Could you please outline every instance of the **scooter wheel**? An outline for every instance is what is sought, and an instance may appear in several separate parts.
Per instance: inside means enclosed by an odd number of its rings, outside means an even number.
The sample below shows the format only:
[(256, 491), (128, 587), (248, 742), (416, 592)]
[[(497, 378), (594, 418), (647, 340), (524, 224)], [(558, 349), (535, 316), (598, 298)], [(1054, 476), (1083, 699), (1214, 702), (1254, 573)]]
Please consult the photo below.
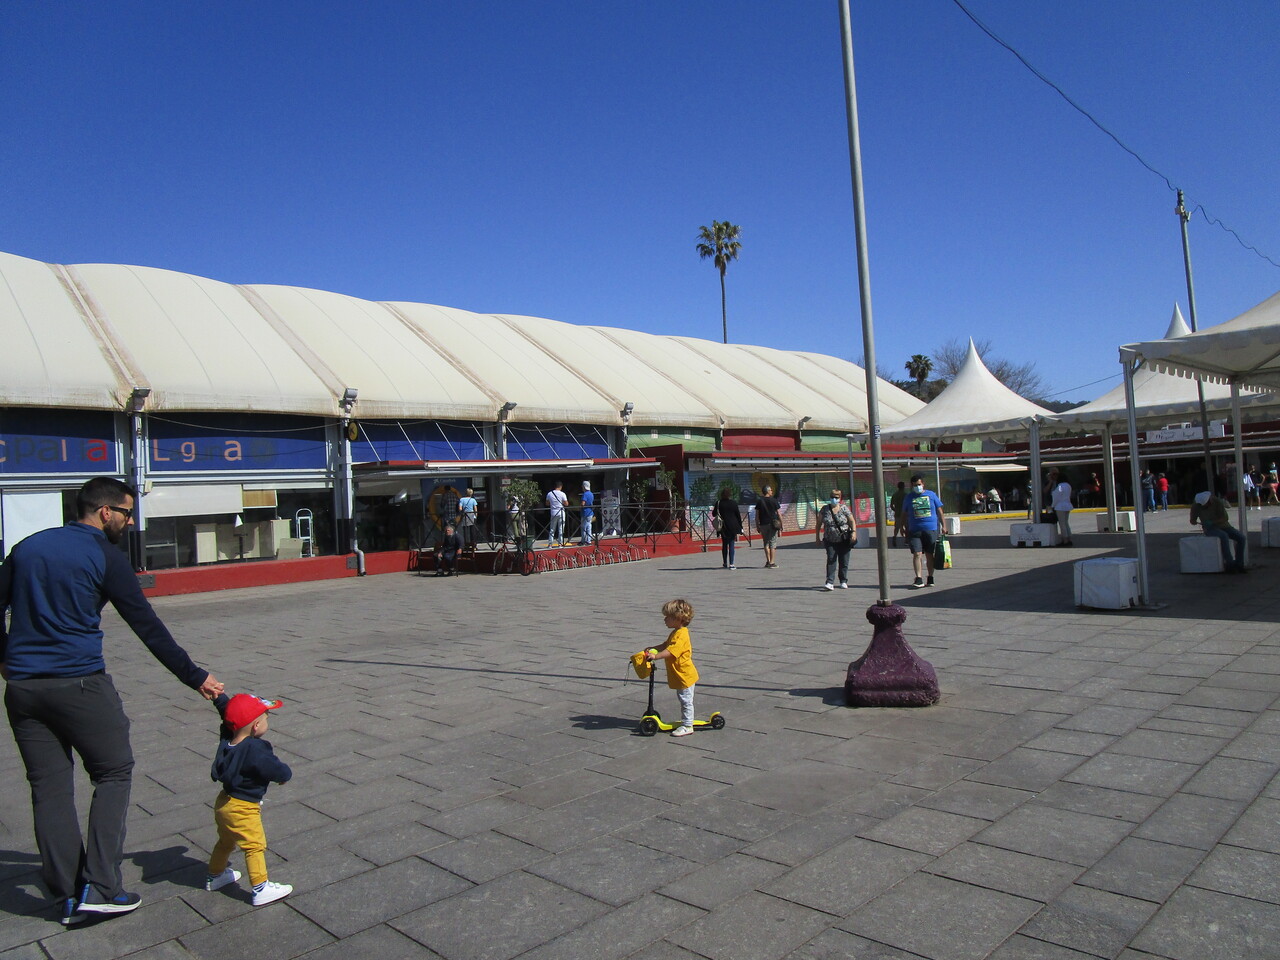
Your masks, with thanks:
[(716, 730), (722, 729), (725, 725), (725, 720), (722, 714), (716, 714), (710, 718), (710, 726)]
[(654, 736), (659, 730), (658, 721), (651, 717), (645, 717), (639, 722), (638, 729), (641, 735), (646, 736)]

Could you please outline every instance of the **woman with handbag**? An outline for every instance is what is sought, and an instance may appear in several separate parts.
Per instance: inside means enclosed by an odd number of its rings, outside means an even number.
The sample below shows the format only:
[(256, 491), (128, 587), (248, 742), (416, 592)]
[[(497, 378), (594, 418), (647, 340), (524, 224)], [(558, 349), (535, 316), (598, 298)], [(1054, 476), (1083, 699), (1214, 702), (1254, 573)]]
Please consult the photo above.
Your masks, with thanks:
[(722, 566), (731, 570), (735, 569), (735, 545), (737, 536), (742, 532), (742, 523), (739, 505), (733, 498), (733, 489), (727, 486), (722, 488), (720, 498), (712, 512), (714, 526), (720, 535), (722, 543)]
[(826, 579), (823, 589), (834, 590), (837, 574), (840, 588), (847, 589), (849, 556), (855, 534), (855, 521), (847, 505), (842, 502), (842, 490), (832, 490), (831, 498), (821, 509), (815, 531), (816, 540), (824, 544), (826, 552)]

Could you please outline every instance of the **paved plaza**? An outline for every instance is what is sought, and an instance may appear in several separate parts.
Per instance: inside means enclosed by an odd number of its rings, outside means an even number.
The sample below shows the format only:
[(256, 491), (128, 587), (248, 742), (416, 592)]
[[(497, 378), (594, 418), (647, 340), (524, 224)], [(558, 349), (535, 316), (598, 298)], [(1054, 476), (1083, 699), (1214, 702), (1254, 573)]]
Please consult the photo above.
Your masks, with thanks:
[[(0, 958), (262, 960), (352, 958), (478, 960), (906, 960), (1086, 960), (1092, 958), (1206, 960), (1280, 957), (1280, 590), (1270, 552), (1258, 550), (1250, 576), (1178, 575), (1176, 538), (1193, 532), (1182, 509), (1151, 518), (1153, 611), (1099, 612), (1073, 606), (1072, 561), (1133, 550), (1133, 535), (1092, 535), (1093, 516), (1076, 513), (1075, 548), (1010, 548), (1007, 521), (967, 521), (935, 589), (910, 591), (909, 554), (893, 550), (894, 596), (907, 610), (906, 636), (941, 678), (942, 703), (921, 710), (846, 709), (840, 693), (846, 666), (869, 642), (875, 553), (854, 551), (851, 590), (820, 591), (824, 559), (816, 544), (790, 538), (769, 571), (758, 548), (739, 551), (739, 570), (721, 570), (718, 552), (530, 576), (427, 578), (401, 574), (160, 599), (155, 606), (190, 653), (234, 690), (284, 698), (268, 736), (295, 778), (270, 789), (264, 811), (272, 879), (296, 886), (289, 899), (254, 910), (243, 887), (206, 893), (203, 866), (214, 837), (209, 769), (218, 729), (214, 709), (174, 681), (109, 610), (107, 658), (132, 720), (137, 763), (124, 871), (145, 902), (134, 914), (62, 928), (42, 898), (23, 771), (7, 731), (0, 739), (0, 828), (3, 834)], [(681, 739), (637, 736), (646, 687), (627, 672), (628, 655), (665, 637), (660, 603), (679, 595), (693, 602), (698, 715), (723, 710), (728, 726)], [(660, 685), (658, 708), (676, 715), (675, 694)]]

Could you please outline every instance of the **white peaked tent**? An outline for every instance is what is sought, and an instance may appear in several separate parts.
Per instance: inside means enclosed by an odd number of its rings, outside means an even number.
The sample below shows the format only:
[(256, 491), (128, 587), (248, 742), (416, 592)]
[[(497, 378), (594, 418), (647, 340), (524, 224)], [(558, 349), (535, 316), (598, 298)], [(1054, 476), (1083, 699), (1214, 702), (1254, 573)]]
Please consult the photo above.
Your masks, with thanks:
[[(1130, 344), (1120, 347), (1120, 360), (1124, 370), (1131, 447), (1137, 450), (1137, 407), (1135, 400), (1136, 369), (1143, 364), (1158, 372), (1185, 378), (1200, 378), (1210, 383), (1228, 385), (1230, 391), (1238, 489), (1238, 528), (1247, 534), (1247, 519), (1243, 495), (1243, 453), (1240, 426), (1242, 415), (1240, 391), (1242, 387), (1280, 389), (1280, 292), (1231, 321), (1200, 331), (1173, 338)], [(1139, 585), (1142, 601), (1149, 602), (1143, 515), (1137, 511)], [(1130, 459), (1136, 465), (1137, 455)]]
[[(1152, 369), (1150, 362), (1143, 362), (1133, 373), (1134, 412), (1139, 428), (1160, 428), (1179, 418), (1199, 415), (1199, 398), (1195, 380)], [(1056, 415), (1042, 428), (1042, 432), (1098, 432), (1102, 435), (1104, 474), (1108, 479), (1106, 495), (1111, 529), (1115, 529), (1116, 499), (1113, 479), (1112, 434), (1116, 427), (1127, 423), (1128, 413), (1124, 384), (1122, 383), (1094, 401)], [(1205, 406), (1208, 411), (1227, 412), (1231, 405), (1231, 390), (1227, 384), (1209, 383), (1204, 385)], [(1190, 330), (1176, 303), (1164, 337), (1165, 342), (1189, 335)], [(1246, 409), (1275, 415), (1277, 399), (1270, 395), (1254, 395), (1246, 399)]]
[(935, 441), (947, 438), (976, 438), (1011, 439), (1029, 436), (1031, 449), (1032, 503), (1036, 516), (1040, 506), (1039, 461), (1039, 425), (1042, 419), (1052, 417), (1050, 411), (1022, 397), (1000, 382), (987, 368), (970, 337), (968, 353), (954, 380), (934, 399), (923, 408), (895, 425), (882, 431), (882, 439), (889, 441)]

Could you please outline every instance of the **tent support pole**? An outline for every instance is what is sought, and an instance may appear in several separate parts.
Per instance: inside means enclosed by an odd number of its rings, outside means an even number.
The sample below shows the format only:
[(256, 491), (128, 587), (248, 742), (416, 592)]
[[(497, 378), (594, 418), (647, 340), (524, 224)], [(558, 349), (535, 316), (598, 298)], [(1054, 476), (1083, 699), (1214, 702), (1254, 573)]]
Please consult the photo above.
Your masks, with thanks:
[[(1197, 313), (1187, 224), (1191, 215), (1185, 208), (1183, 191), (1179, 189), (1177, 193), (1177, 207), (1175, 211), (1180, 221), (1185, 273), (1188, 295), (1190, 329), (1192, 333), (1197, 332)], [(1196, 376), (1206, 477), (1206, 489), (1216, 494), (1207, 413), (1204, 395), (1203, 381), (1200, 376)]]
[(1107, 526), (1110, 531), (1116, 532), (1118, 528), (1117, 515), (1117, 503), (1114, 458), (1112, 439), (1112, 428), (1109, 423), (1103, 426), (1102, 436), (1104, 476), (1105, 480), (1105, 492), (1108, 522)]
[[(1141, 487), (1133, 376), (1136, 358), (1132, 358), (1122, 353), (1121, 357), (1124, 379), (1129, 445), (1132, 490), (1137, 494)], [(1145, 532), (1145, 512), (1140, 505), (1135, 507), (1136, 525), (1139, 599), (1141, 604), (1147, 605), (1151, 602), (1149, 589)]]
[(1042, 512), (1041, 464), (1041, 455), (1039, 437), (1039, 421), (1033, 418), (1029, 423), (1030, 481), (1030, 490), (1031, 522), (1039, 523)]
[(1247, 570), (1249, 563), (1247, 507), (1244, 492), (1244, 477), (1243, 442), (1241, 427), (1240, 397), (1239, 382), (1233, 379), (1231, 383), (1231, 407), (1235, 462), (1238, 528), (1245, 537), (1245, 542), (1242, 554), (1243, 564)]

